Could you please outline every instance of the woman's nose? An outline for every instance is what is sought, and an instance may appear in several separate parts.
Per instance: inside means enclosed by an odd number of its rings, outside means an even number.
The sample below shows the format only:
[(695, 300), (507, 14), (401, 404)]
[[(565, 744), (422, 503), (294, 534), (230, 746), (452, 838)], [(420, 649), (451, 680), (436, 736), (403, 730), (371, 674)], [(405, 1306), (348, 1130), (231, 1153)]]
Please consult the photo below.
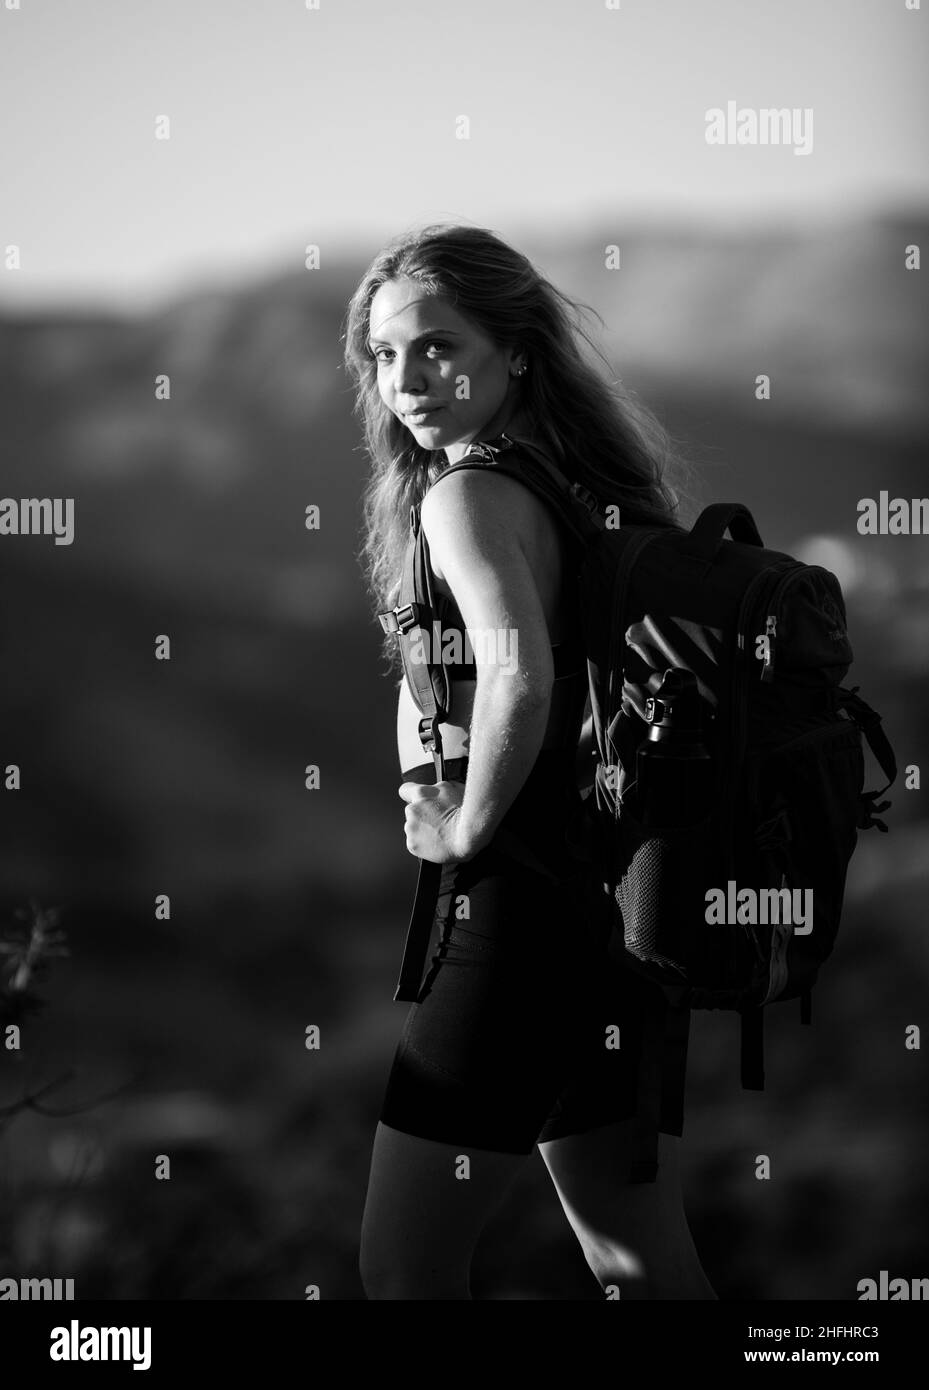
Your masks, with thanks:
[(415, 394), (423, 389), (425, 385), (425, 376), (421, 366), (414, 359), (409, 358), (399, 359), (395, 379), (396, 389), (402, 393)]

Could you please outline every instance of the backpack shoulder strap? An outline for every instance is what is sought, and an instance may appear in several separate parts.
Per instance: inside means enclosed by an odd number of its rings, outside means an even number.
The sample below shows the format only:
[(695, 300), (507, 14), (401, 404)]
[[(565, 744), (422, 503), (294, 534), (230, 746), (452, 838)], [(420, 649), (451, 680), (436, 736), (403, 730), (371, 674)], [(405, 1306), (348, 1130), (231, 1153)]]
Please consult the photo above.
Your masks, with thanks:
[[(385, 631), (397, 633), (405, 673), (411, 691), (422, 716), (420, 734), (423, 745), (436, 756), (437, 776), (441, 777), (441, 745), (438, 740), (438, 723), (448, 718), (450, 693), (443, 666), (439, 663), (417, 661), (411, 658), (411, 648), (414, 642), (423, 640), (423, 628), (430, 627), (426, 640), (432, 640), (431, 627), (437, 612), (426, 546), (426, 537), (419, 521), (418, 511), (414, 506), (411, 510), (411, 531), (403, 561), (397, 607), (378, 616)], [(431, 745), (423, 726), (430, 720)]]
[(499, 472), (515, 478), (556, 508), (575, 539), (581, 546), (585, 546), (605, 529), (606, 523), (597, 498), (579, 483), (570, 481), (556, 466), (541, 447), (523, 437), (512, 437), (504, 433), (489, 441), (482, 441), (472, 444), (465, 458), (443, 470), (433, 482), (433, 487), (450, 474), (464, 468), (492, 468)]

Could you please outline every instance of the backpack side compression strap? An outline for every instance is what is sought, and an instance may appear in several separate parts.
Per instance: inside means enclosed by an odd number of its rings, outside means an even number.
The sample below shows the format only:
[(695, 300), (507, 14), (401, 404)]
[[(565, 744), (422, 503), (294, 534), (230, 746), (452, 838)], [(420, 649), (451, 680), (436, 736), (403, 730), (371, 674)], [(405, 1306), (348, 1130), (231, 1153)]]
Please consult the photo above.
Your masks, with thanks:
[(683, 1127), (684, 1091), (690, 1023), (690, 1008), (671, 1005), (667, 1000), (646, 1006), (643, 1018), (642, 1052), (640, 1056), (636, 1102), (636, 1144), (628, 1179), (632, 1183), (652, 1183), (658, 1175), (658, 1138), (662, 1117), (666, 1115), (666, 1131), (673, 1134), (682, 1134)]
[(741, 1084), (743, 1089), (765, 1090), (763, 1040), (764, 1012), (762, 1006), (748, 1006), (740, 1011), (740, 1060)]
[(862, 792), (858, 827), (867, 829), (876, 826), (879, 831), (887, 832), (887, 825), (876, 814), (885, 810), (893, 803), (886, 801), (876, 804), (877, 796), (883, 796), (897, 778), (897, 766), (894, 751), (882, 727), (881, 716), (861, 699), (857, 692), (860, 687), (856, 685), (850, 689), (841, 686), (837, 693), (838, 706), (847, 712), (849, 718), (858, 726), (887, 778), (887, 783), (880, 791)]

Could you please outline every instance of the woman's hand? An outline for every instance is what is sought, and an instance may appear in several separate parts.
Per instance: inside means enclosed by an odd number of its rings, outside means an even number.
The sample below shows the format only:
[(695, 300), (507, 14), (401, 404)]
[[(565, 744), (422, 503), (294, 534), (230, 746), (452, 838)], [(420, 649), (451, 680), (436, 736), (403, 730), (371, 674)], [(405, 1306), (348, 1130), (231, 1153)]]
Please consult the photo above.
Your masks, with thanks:
[(476, 850), (462, 843), (460, 813), (465, 787), (461, 781), (443, 780), (435, 784), (422, 784), (415, 782), (403, 782), (399, 788), (399, 794), (407, 804), (405, 813), (406, 845), (409, 852), (419, 858), (442, 864), (454, 861), (462, 862), (472, 857)]

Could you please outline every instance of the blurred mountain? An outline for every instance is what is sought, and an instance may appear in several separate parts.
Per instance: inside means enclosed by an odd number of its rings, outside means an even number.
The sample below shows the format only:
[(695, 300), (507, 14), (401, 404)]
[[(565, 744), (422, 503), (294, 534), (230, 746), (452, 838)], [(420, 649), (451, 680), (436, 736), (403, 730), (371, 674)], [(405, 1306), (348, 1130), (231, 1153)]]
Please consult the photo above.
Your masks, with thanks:
[[(393, 686), (380, 673), (380, 631), (369, 609), (357, 560), (366, 463), (342, 366), (340, 334), (346, 305), (363, 267), (338, 260), (323, 273), (278, 275), (245, 287), (202, 289), (144, 316), (0, 316), (0, 409), (4, 442), (0, 495), (74, 497), (75, 541), (68, 547), (41, 536), (1, 538), (0, 632), (8, 671), (0, 704), (5, 756), (26, 768), (23, 790), (3, 808), (19, 858), (7, 858), (1, 886), (18, 893), (46, 878), (67, 894), (91, 892), (97, 873), (128, 890), (152, 859), (200, 893), (210, 883), (320, 874), (339, 886), (373, 884), (397, 862)], [(857, 537), (855, 501), (883, 486), (913, 496), (922, 488), (927, 340), (920, 276), (903, 268), (903, 247), (919, 239), (926, 221), (900, 219), (750, 236), (646, 227), (622, 239), (622, 271), (600, 270), (607, 232), (532, 257), (566, 293), (597, 306), (610, 330), (605, 349), (628, 382), (658, 411), (697, 468), (693, 507), (715, 497), (743, 499), (754, 509), (767, 545), (839, 558), (850, 601), (862, 602), (860, 658), (880, 642), (880, 671), (900, 703), (926, 674), (915, 635), (924, 614), (929, 574), (920, 537)], [(315, 800), (303, 790), (303, 767), (327, 755), (329, 798)], [(356, 876), (353, 843), (338, 815), (343, 804), (368, 850)], [(760, 370), (773, 374), (772, 401), (755, 402), (752, 383)], [(171, 665), (153, 661), (155, 637), (172, 636)], [(304, 529), (310, 502), (321, 508), (320, 530)], [(379, 791), (360, 797), (348, 783), (361, 776)], [(900, 637), (886, 649), (889, 600)], [(170, 400), (154, 399), (162, 375), (170, 379)]]
[[(929, 410), (924, 384), (929, 364), (926, 285), (918, 269), (906, 269), (906, 248), (926, 245), (927, 212), (777, 226), (768, 231), (655, 226), (634, 228), (627, 237), (608, 226), (576, 245), (543, 245), (533, 259), (552, 281), (596, 308), (605, 321), (604, 339), (620, 372), (660, 387), (663, 394), (713, 394), (714, 405), (757, 415), (753, 381), (760, 372), (771, 376), (773, 413), (823, 426), (905, 438), (925, 434)], [(620, 246), (621, 270), (605, 270), (606, 247)]]
[[(198, 290), (145, 317), (0, 315), (0, 497), (74, 497), (76, 541), (0, 536), (0, 766), (20, 765), (23, 788), (0, 793), (0, 920), (29, 896), (62, 908), (73, 956), (54, 971), (48, 1017), (32, 1025), (23, 1059), (35, 1077), (74, 1079), (59, 1111), (18, 1115), (0, 1186), (0, 1255), (9, 1269), (76, 1272), (80, 1297), (301, 1297), (310, 1277), (331, 1297), (358, 1298), (357, 1243), (369, 1146), (403, 1010), (390, 1003), (417, 870), (404, 848), (393, 697), (356, 558), (366, 464), (341, 363), (340, 324), (362, 267), (343, 260), (314, 275), (277, 275), (243, 288)], [(903, 268), (904, 246), (926, 241), (924, 215), (757, 235), (644, 226), (621, 238), (611, 229), (529, 253), (554, 283), (603, 315), (605, 355), (663, 419), (694, 468), (687, 510), (719, 498), (750, 505), (766, 544), (835, 570), (845, 590), (856, 660), (850, 680), (881, 713), (900, 762), (888, 835), (862, 834), (849, 879), (841, 949), (818, 991), (811, 1031), (785, 1007), (769, 1023), (769, 1088), (758, 1098), (738, 1088), (738, 1034), (719, 1017), (695, 1019), (686, 1128), (694, 1229), (722, 1298), (853, 1298), (857, 1279), (883, 1268), (920, 1273), (925, 1267), (925, 1173), (909, 1159), (925, 1143), (924, 1077), (903, 1035), (925, 996), (926, 819), (902, 769), (923, 762), (929, 734), (926, 537), (857, 536), (856, 501), (884, 489), (909, 498), (925, 492), (927, 333), (923, 281)], [(475, 1279), (493, 1297), (600, 1297), (537, 1161), (482, 1243)], [(147, 1176), (153, 1150), (178, 1151), (177, 1179), (157, 1194)], [(19, 1097), (19, 1056), (8, 1052), (0, 1108)], [(777, 1183), (755, 1183), (752, 1155), (773, 1152)], [(155, 894), (171, 893), (172, 920), (153, 923)], [(620, 242), (622, 271), (604, 271), (603, 247)], [(771, 373), (772, 400), (754, 401), (754, 377)], [(325, 1048), (306, 1050), (306, 1023), (322, 1024)], [(171, 636), (171, 662), (153, 659), (158, 635)], [(307, 504), (321, 506), (321, 530), (304, 529)], [(320, 791), (303, 788), (308, 763), (321, 767)], [(158, 376), (171, 378), (170, 401), (153, 399)], [(131, 1093), (114, 1105), (101, 1103), (118, 1083)]]
[[(73, 565), (125, 569), (184, 592), (190, 583), (311, 625), (357, 614), (357, 571), (350, 552), (366, 463), (341, 366), (340, 322), (361, 266), (337, 262), (324, 272), (280, 275), (249, 287), (198, 291), (145, 318), (19, 318), (0, 313), (0, 398), (5, 440), (2, 485), (8, 495), (42, 494), (75, 496), (78, 519)], [(617, 239), (614, 232), (540, 249), (534, 260), (555, 283), (598, 309), (605, 322), (603, 345), (620, 373), (660, 407), (686, 401), (713, 415), (748, 415), (755, 428), (787, 424), (904, 442), (921, 438), (929, 420), (924, 382), (929, 364), (924, 280), (904, 267), (904, 246), (925, 240), (926, 220), (900, 218), (747, 235), (661, 227), (640, 229), (621, 239), (622, 270), (603, 269), (603, 249)], [(322, 506), (322, 529), (310, 537), (303, 529), (304, 508), (312, 501)], [(764, 371), (772, 376), (772, 401), (754, 401), (754, 377)], [(171, 399), (155, 400), (156, 378), (170, 377)]]

